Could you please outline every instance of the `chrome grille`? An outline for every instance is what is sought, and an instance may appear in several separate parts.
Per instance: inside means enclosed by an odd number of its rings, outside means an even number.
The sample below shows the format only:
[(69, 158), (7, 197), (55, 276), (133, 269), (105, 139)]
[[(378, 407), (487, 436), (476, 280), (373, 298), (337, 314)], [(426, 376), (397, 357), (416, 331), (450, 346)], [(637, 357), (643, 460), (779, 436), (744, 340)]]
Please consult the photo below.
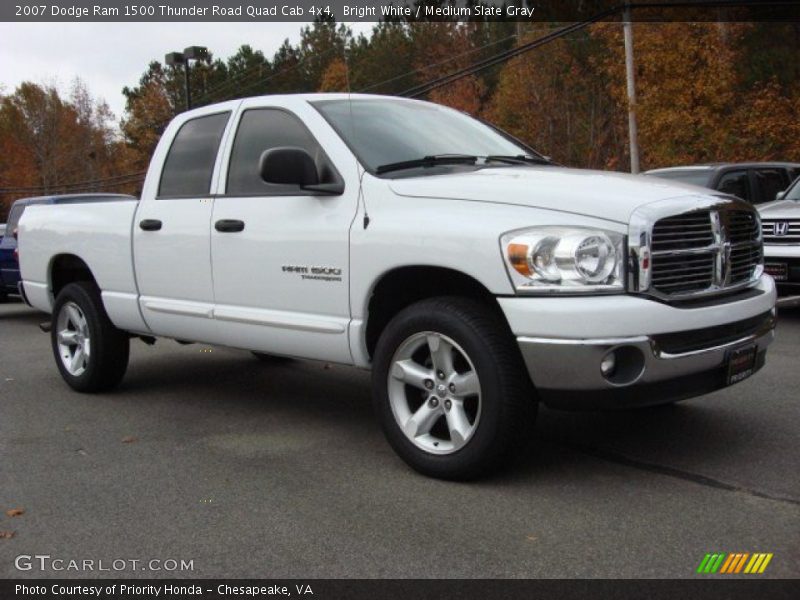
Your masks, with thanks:
[(652, 264), (649, 269), (649, 292), (668, 299), (719, 292), (751, 282), (760, 274), (763, 260), (759, 222), (756, 212), (748, 208), (724, 206), (717, 209), (701, 209), (663, 217), (653, 224), (650, 236), (650, 251)]
[(764, 242), (771, 244), (800, 244), (800, 219), (762, 219), (762, 229)]

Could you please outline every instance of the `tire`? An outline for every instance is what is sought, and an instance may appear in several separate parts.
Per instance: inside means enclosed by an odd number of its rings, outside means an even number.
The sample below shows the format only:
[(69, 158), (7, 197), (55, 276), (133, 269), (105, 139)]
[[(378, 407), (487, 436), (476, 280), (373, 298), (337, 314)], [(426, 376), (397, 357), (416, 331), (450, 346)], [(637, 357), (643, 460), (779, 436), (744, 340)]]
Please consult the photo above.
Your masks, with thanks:
[(422, 474), (441, 479), (468, 480), (483, 476), (509, 463), (531, 434), (538, 404), (533, 387), (513, 336), (504, 320), (487, 306), (469, 299), (456, 297), (442, 297), (420, 301), (399, 312), (382, 332), (375, 351), (372, 378), (374, 408), (388, 441), (398, 455), (410, 466)]
[(51, 343), (57, 367), (66, 383), (76, 391), (87, 393), (107, 391), (118, 385), (126, 372), (129, 356), (129, 336), (114, 326), (105, 311), (98, 288), (93, 283), (77, 282), (65, 286), (57, 296), (52, 316)]

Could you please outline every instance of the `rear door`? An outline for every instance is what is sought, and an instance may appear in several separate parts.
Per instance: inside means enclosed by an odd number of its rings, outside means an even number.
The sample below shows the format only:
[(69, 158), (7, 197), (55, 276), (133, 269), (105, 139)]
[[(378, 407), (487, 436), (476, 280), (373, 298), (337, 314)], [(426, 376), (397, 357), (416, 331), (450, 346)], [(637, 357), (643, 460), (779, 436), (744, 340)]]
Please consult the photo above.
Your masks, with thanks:
[[(347, 336), (350, 316), (349, 301), (349, 230), (357, 209), (358, 183), (355, 160), (330, 127), (311, 106), (297, 104), (264, 106), (261, 101), (243, 101), (237, 128), (229, 138), (229, 158), (220, 175), (219, 192), (214, 205), (211, 238), (216, 319), (220, 328), (220, 343), (266, 352), (345, 362), (351, 361)], [(267, 149), (287, 146), (304, 148), (312, 155), (323, 178), (336, 177), (346, 180), (345, 192), (339, 196), (318, 195), (300, 190), (297, 186), (268, 184), (259, 175), (259, 159)], [(239, 222), (243, 229), (236, 231), (217, 231), (217, 224)]]
[(218, 157), (231, 112), (216, 109), (170, 126), (179, 128), (173, 138), (165, 132), (165, 139), (173, 139), (167, 151), (159, 148), (151, 169), (161, 165), (161, 172), (150, 174), (133, 226), (134, 259), (141, 311), (148, 326), (156, 334), (192, 341), (209, 341), (213, 327), (213, 291), (210, 256), (210, 224), (213, 208), (212, 188)]

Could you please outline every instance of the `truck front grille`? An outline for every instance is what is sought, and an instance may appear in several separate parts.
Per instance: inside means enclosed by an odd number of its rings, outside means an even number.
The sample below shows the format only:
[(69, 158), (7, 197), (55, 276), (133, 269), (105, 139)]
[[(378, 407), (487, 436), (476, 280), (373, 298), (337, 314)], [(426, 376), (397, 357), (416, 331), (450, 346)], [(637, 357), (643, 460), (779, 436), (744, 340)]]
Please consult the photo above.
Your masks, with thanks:
[(762, 229), (764, 242), (770, 244), (800, 244), (800, 219), (762, 219)]
[(669, 298), (707, 293), (720, 292), (751, 281), (759, 273), (762, 262), (762, 251), (758, 217), (754, 211), (740, 208), (722, 208), (718, 210), (698, 210), (661, 218), (652, 227), (651, 242), (652, 264), (650, 287), (656, 294)]

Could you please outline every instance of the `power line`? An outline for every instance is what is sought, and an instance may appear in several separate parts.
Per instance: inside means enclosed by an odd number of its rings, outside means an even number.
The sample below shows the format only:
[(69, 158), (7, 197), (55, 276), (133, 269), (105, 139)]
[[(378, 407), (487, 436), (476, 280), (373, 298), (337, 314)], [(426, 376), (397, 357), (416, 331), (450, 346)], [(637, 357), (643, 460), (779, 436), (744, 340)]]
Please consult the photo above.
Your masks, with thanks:
[(58, 184), (35, 186), (24, 187), (0, 188), (0, 194), (39, 193), (46, 193), (53, 190), (69, 190), (73, 188), (88, 188), (100, 185), (119, 186), (138, 182), (144, 179), (146, 171), (130, 173), (107, 178)]
[(543, 45), (547, 44), (568, 34), (582, 29), (592, 24), (607, 18), (619, 12), (619, 7), (615, 7), (597, 14), (587, 20), (564, 27), (530, 42), (502, 52), (429, 82), (412, 87), (400, 93), (399, 95), (414, 98), (424, 95), (433, 90), (501, 63)]
[(511, 40), (517, 37), (517, 34), (513, 34), (505, 38), (491, 42), (480, 47), (474, 48), (451, 57), (439, 62), (429, 64), (383, 81), (377, 82), (357, 91), (361, 93), (406, 77), (418, 73), (446, 64), (463, 57), (480, 51), (485, 49)]

